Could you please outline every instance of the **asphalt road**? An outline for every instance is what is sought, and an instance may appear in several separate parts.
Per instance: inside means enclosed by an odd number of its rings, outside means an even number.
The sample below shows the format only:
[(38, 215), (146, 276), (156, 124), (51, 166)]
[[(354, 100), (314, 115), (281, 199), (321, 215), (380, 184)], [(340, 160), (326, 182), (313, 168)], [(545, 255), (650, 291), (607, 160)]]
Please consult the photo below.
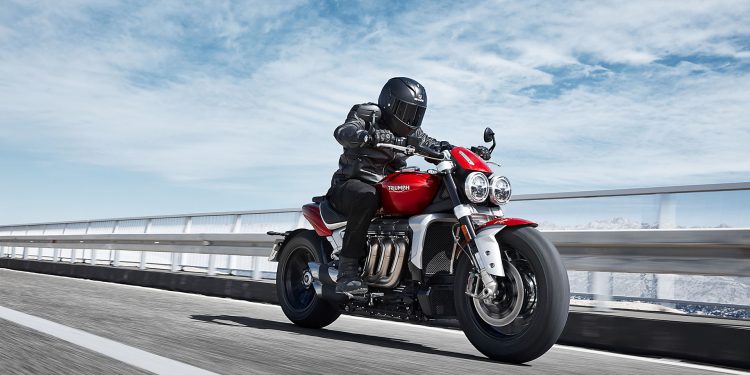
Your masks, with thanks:
[[(132, 374), (149, 373), (140, 369), (138, 353), (146, 353), (218, 374), (408, 374), (412, 373), (533, 374), (700, 374), (740, 372), (667, 360), (641, 358), (560, 346), (556, 346), (542, 357), (525, 365), (511, 365), (490, 361), (477, 352), (460, 331), (395, 322), (344, 316), (326, 329), (314, 330), (299, 328), (288, 322), (278, 306), (122, 285), (0, 269), (0, 308), (0, 337), (0, 374)], [(119, 361), (104, 353), (106, 345), (89, 340), (89, 349), (25, 326), (24, 313), (131, 347), (138, 352)], [(19, 316), (16, 322), (7, 321), (9, 311)], [(74, 332), (69, 336), (76, 337), (82, 335)]]

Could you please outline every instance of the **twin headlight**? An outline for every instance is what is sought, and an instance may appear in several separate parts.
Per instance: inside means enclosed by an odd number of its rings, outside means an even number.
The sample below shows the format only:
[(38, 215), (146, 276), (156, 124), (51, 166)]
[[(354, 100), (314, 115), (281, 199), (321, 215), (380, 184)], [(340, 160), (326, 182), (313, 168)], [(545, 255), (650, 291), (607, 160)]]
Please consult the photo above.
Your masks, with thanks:
[(486, 200), (488, 197), (493, 204), (498, 205), (504, 204), (508, 202), (511, 196), (511, 186), (509, 180), (503, 176), (494, 176), (489, 180), (482, 172), (472, 172), (467, 176), (465, 184), (465, 193), (468, 199), (474, 203), (480, 203)]

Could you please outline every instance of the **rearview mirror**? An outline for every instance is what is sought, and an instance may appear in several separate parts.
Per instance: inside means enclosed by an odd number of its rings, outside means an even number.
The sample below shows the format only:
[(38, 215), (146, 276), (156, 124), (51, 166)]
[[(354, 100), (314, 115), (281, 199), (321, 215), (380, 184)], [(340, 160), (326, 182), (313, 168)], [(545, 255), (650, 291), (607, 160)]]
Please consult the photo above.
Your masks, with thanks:
[(487, 127), (484, 132), (484, 142), (488, 143), (493, 141), (495, 133), (494, 132), (491, 128)]

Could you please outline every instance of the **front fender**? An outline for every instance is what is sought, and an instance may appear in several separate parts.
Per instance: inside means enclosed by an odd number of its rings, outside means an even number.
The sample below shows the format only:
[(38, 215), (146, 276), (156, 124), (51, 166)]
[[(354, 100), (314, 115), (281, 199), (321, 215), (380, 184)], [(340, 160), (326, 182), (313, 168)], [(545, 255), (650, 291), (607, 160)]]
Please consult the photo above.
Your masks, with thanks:
[(537, 224), (523, 219), (511, 218), (499, 218), (490, 221), (477, 229), (475, 241), (478, 251), (478, 257), (481, 264), (490, 275), (499, 276), (505, 276), (502, 264), (502, 255), (499, 244), (496, 237), (505, 227), (537, 226)]

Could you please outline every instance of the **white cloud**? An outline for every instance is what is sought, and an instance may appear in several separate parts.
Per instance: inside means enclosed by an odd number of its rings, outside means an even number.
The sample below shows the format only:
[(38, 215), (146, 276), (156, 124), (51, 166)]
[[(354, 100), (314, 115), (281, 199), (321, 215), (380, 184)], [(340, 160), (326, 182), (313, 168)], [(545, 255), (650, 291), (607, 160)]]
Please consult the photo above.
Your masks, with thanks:
[[(310, 6), (282, 3), (151, 3), (141, 8), (86, 2), (50, 2), (29, 10), (6, 10), (0, 25), (0, 142), (25, 142), (65, 159), (153, 173), (172, 180), (219, 186), (237, 186), (232, 177), (250, 177), (251, 171), (268, 165), (320, 169), (320, 182), (328, 180), (341, 150), (330, 135), (352, 104), (376, 99), (381, 84), (395, 74), (415, 77), (427, 86), (430, 104), (425, 125), (429, 134), (461, 144), (478, 144), (484, 124), (494, 126), (503, 148), (496, 156), (508, 165), (508, 174), (530, 190), (709, 182), (729, 176), (750, 177), (747, 157), (750, 79), (747, 68), (720, 72), (701, 63), (682, 63), (670, 68), (653, 62), (669, 55), (719, 55), (747, 61), (748, 2), (660, 2), (537, 4), (503, 2), (478, 4), (468, 9), (430, 2), (399, 12), (391, 18), (323, 18)], [(531, 98), (521, 91), (531, 86), (560, 91), (547, 97)], [(111, 19), (103, 23), (91, 9), (108, 9)], [(579, 82), (564, 88), (556, 81), (561, 75)], [(567, 68), (575, 73), (555, 73), (549, 68)], [(589, 81), (597, 73), (601, 81)]]

